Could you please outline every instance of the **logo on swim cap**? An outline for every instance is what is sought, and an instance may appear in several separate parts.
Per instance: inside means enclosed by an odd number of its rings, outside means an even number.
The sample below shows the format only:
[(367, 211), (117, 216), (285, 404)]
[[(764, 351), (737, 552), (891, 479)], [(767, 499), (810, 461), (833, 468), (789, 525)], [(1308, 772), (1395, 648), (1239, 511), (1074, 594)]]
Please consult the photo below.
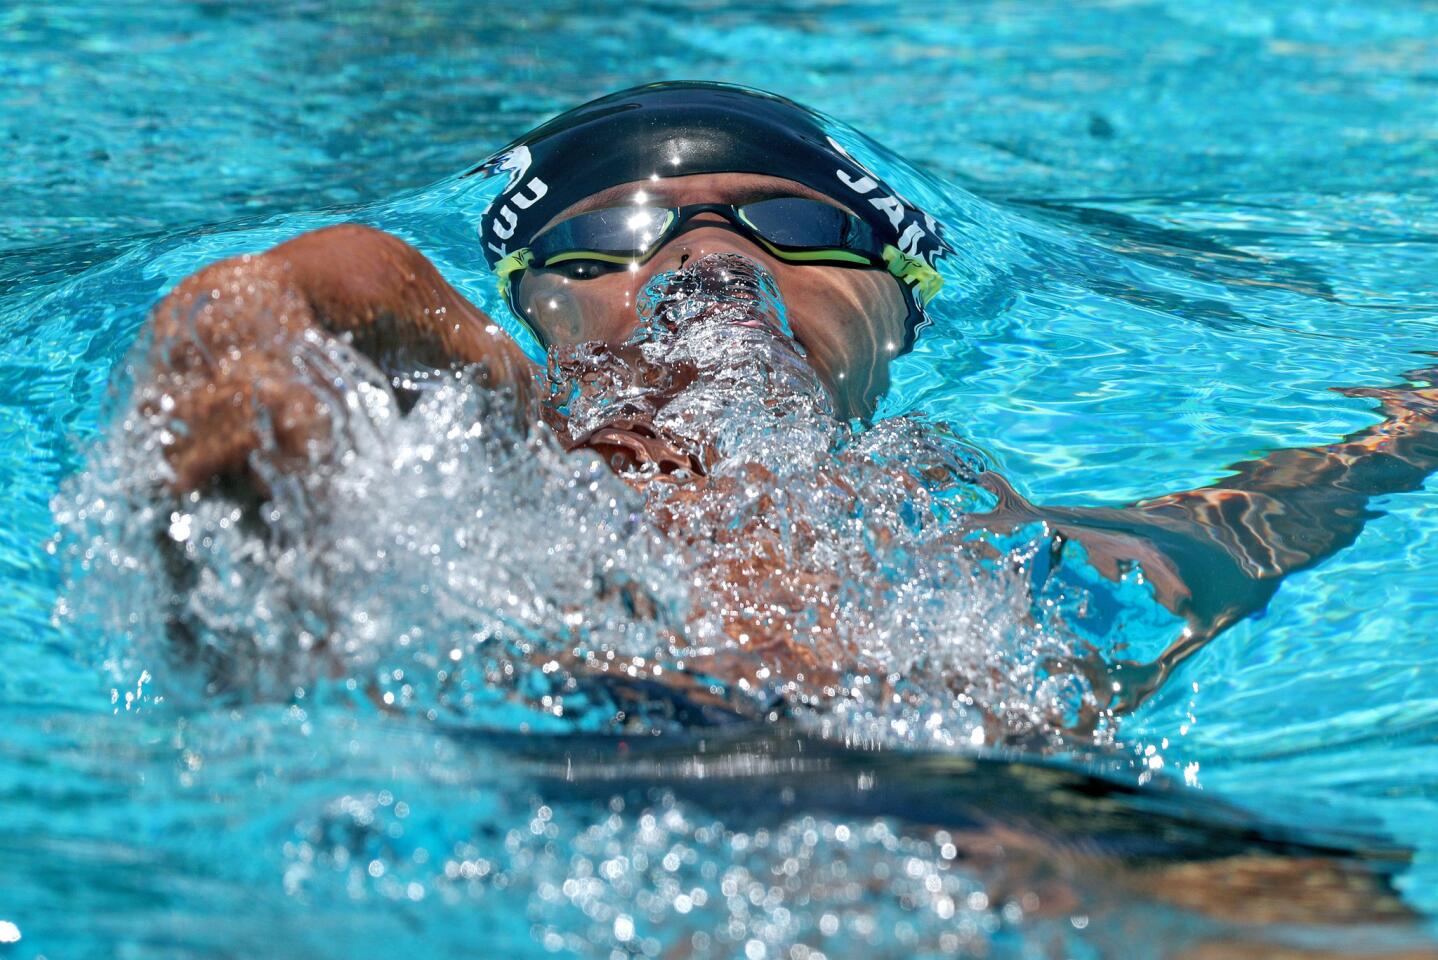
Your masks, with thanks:
[(502, 193), (508, 194), (519, 182), (528, 170), (532, 162), (532, 154), (527, 146), (518, 145), (488, 161), (480, 168), (486, 175), (496, 175), (504, 170), (509, 172), (508, 182)]
[(942, 242), (938, 237), (937, 223), (931, 216), (918, 210), (901, 195), (887, 187), (879, 177), (853, 156), (830, 135), (825, 138), (830, 147), (860, 171), (862, 176), (855, 177), (840, 168), (835, 171), (838, 180), (887, 219), (896, 236), (896, 246), (905, 256), (918, 260), (931, 268), (930, 255), (937, 248), (942, 250)]
[[(533, 156), (528, 146), (519, 144), (487, 161), (471, 173), (494, 175), (507, 171), (509, 176), (505, 188), (487, 211), (481, 233), (489, 238), (486, 245), (492, 256), (491, 261), (509, 256), (508, 242), (514, 235), (518, 226), (520, 213), (544, 198), (548, 192), (548, 184), (538, 176), (524, 180), (533, 162)], [(523, 180), (523, 190), (514, 192)]]

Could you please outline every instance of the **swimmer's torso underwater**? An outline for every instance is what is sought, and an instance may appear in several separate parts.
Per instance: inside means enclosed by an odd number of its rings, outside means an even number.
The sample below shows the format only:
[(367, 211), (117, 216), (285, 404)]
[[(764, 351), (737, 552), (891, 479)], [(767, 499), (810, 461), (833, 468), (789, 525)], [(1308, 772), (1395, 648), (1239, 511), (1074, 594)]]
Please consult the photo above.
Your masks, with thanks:
[[(322, 223), (266, 250), (228, 250), (213, 262), (175, 263), (115, 393), (113, 426), (59, 508), (62, 550), (84, 571), (63, 616), (116, 628), (92, 581), (134, 597), (126, 657), (168, 664), (166, 695), (179, 702), (293, 702), (327, 686), (350, 691), (358, 708), (415, 716), (482, 738), (515, 708), (534, 714), (524, 728), (569, 736), (704, 735), (744, 758), (749, 730), (783, 728), (821, 755), (832, 740), (943, 749), (957, 745), (1110, 762), (1126, 716), (1158, 693), (1207, 641), (1264, 609), (1285, 577), (1317, 565), (1357, 539), (1380, 497), (1416, 490), (1438, 466), (1438, 366), (1415, 365), (1402, 384), (1353, 384), (1345, 393), (1378, 401), (1373, 423), (1321, 445), (1274, 449), (1205, 486), (1107, 506), (1030, 503), (1022, 477), (1002, 477), (954, 417), (887, 409), (891, 380), (936, 323), (957, 324), (983, 281), (985, 230), (886, 182), (879, 147), (797, 104), (757, 91), (717, 84), (663, 83), (615, 93), (558, 116), (442, 186), (448, 214), (407, 218), (400, 200), (371, 222)], [(1400, 917), (1383, 869), (1351, 868), (1343, 844), (1213, 832), (1214, 875), (1139, 871), (1141, 882), (1181, 890), (1224, 884), (1251, 868), (1278, 889), (1309, 887), (1293, 910)], [(994, 836), (1025, 845), (977, 816), (972, 832), (953, 831), (962, 855), (995, 870)], [(931, 804), (918, 781), (895, 803)], [(1242, 915), (1195, 894), (1201, 914)], [(641, 784), (649, 767), (615, 774)]]

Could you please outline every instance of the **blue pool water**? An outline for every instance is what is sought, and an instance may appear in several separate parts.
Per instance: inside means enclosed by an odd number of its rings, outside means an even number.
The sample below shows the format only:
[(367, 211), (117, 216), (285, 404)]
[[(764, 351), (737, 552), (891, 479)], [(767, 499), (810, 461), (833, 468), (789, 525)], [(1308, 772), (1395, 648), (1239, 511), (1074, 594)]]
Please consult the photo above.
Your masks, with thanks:
[[(157, 296), (201, 263), (351, 218), (410, 238), (466, 293), (497, 310), (471, 233), (487, 187), (454, 176), (542, 118), (610, 89), (677, 76), (763, 86), (823, 110), (871, 136), (870, 159), (949, 225), (959, 247), (934, 327), (898, 368), (886, 415), (920, 412), (950, 424), (1033, 501), (1113, 504), (1213, 482), (1228, 464), (1280, 447), (1320, 444), (1374, 422), (1371, 403), (1329, 388), (1393, 383), (1438, 346), (1438, 11), (1424, 5), (1323, 2), (1282, 7), (1229, 0), (1210, 3), (745, 4), (352, 4), (15, 4), (0, 11), (0, 139), (7, 163), (0, 203), (0, 617), (0, 956), (784, 956), (1148, 956), (1263, 955), (1269, 943), (1354, 954), (1429, 949), (1438, 930), (1438, 487), (1385, 498), (1355, 545), (1285, 583), (1268, 608), (1205, 646), (1153, 699), (1082, 749), (1070, 743), (1019, 758), (960, 713), (941, 713), (924, 738), (873, 715), (837, 714), (778, 729), (615, 739), (598, 721), (581, 731), (481, 678), (457, 701), (429, 686), (454, 622), (428, 591), (511, 589), (517, 623), (563, 592), (562, 577), (522, 551), (554, 534), (531, 502), (507, 504), (513, 578), (466, 581), (395, 563), (334, 585), (359, 636), (429, 630), (401, 652), (385, 634), (296, 698), (261, 649), (252, 687), (209, 701), (153, 634), (155, 573), (127, 521), (120, 463), (105, 456), (107, 390)], [(1378, 922), (1396, 906), (1260, 916), (1194, 908), (1207, 880), (1186, 870), (1236, 848), (1313, 853), (1304, 843), (1392, 852), (1391, 882), (1413, 920)], [(1050, 635), (1017, 614), (1002, 577), (954, 586), (952, 645), (971, 669), (991, 661), (1020, 679)], [(1132, 582), (1108, 592), (1118, 613), (1093, 640), (1106, 658), (1151, 659), (1173, 636), (1175, 624)], [(371, 533), (448, 534), (449, 515), (399, 497), (407, 516), (381, 510)], [(608, 607), (590, 627), (596, 644), (643, 645), (642, 630)], [(251, 571), (229, 602), (263, 628), (267, 586)], [(394, 693), (403, 709), (381, 712), (346, 688), (351, 679)], [(661, 580), (667, 560), (625, 540), (636, 570)], [(602, 497), (552, 526), (608, 522)], [(998, 686), (995, 701), (1019, 712), (1032, 688)], [(1259, 885), (1277, 906), (1300, 898), (1280, 877)], [(570, 467), (550, 465), (548, 494), (564, 489)], [(412, 452), (436, 437), (395, 439)]]

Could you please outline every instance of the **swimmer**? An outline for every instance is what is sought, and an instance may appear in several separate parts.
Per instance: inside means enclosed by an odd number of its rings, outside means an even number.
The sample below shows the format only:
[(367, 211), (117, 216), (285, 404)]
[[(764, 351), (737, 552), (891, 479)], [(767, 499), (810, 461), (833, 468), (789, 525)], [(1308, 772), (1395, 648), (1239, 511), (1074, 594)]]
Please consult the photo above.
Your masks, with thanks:
[[(595, 341), (621, 352), (640, 323), (637, 308), (650, 281), (722, 256), (737, 256), (766, 270), (787, 308), (787, 324), (836, 419), (865, 420), (888, 387), (889, 365), (922, 334), (926, 306), (942, 285), (935, 263), (949, 251), (938, 224), (849, 155), (812, 112), (782, 98), (716, 83), (664, 83), (613, 94), (565, 113), (524, 136), (472, 173), (508, 174), (508, 183), (477, 225), (474, 253), (494, 271), (507, 308), (551, 354)], [(400, 382), (413, 369), (466, 367), (483, 385), (514, 395), (532, 423), (543, 417), (545, 371), (495, 322), (448, 284), (421, 252), (394, 236), (352, 223), (303, 234), (268, 251), (211, 264), (180, 283), (152, 311), (151, 377), (136, 392), (143, 410), (172, 426), (165, 450), (173, 493), (223, 486), (266, 494), (254, 464), (264, 430), (273, 436), (267, 455), (279, 469), (306, 469), (334, 441), (324, 399), (293, 361), (307, 337), (342, 337)], [(1282, 579), (1352, 543), (1373, 513), (1368, 503), (1377, 496), (1417, 489), (1438, 466), (1438, 367), (1409, 374), (1410, 385), (1342, 392), (1379, 400), (1385, 420), (1327, 446), (1282, 450), (1233, 466), (1231, 475), (1207, 487), (1109, 508), (1035, 506), (991, 471), (981, 477), (997, 504), (972, 522), (1000, 532), (1043, 521), (1061, 543), (1077, 540), (1101, 573), (1116, 578), (1136, 564), (1161, 602), (1189, 624), (1182, 637), (1153, 664), (1118, 664), (1119, 708), (1137, 703), (1207, 639), (1266, 605)], [(706, 465), (643, 422), (624, 420), (570, 439), (570, 445), (600, 450), (608, 461), (671, 480), (701, 475)]]

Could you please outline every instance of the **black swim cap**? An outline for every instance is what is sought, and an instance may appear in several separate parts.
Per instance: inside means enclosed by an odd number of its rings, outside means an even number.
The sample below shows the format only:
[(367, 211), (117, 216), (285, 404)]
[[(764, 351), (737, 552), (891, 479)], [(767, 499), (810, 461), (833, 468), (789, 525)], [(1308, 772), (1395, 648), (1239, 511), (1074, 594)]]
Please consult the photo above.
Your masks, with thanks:
[(556, 117), (517, 140), (467, 174), (509, 172), (509, 184), (484, 215), (480, 230), (490, 266), (526, 243), (550, 219), (579, 200), (615, 185), (658, 177), (733, 172), (769, 175), (795, 180), (846, 205), (904, 253), (928, 261), (945, 249), (936, 224), (852, 158), (825, 131), (823, 118), (808, 109), (774, 94), (726, 84), (695, 82), (666, 82), (641, 86), (597, 99)]
[[(825, 121), (818, 114), (785, 98), (748, 88), (709, 82), (663, 82), (632, 88), (588, 102), (541, 125), (465, 175), (509, 173), (509, 183), (484, 213), (479, 231), (490, 268), (525, 246), (544, 225), (572, 204), (605, 189), (628, 182), (701, 173), (751, 173), (792, 179), (842, 203), (871, 226), (877, 237), (896, 248), (890, 271), (915, 285), (912, 296), (921, 305), (935, 293), (941, 281), (933, 268), (934, 258), (947, 251), (934, 219), (915, 207), (854, 159), (825, 130)], [(906, 348), (911, 344), (918, 317), (910, 317)]]

